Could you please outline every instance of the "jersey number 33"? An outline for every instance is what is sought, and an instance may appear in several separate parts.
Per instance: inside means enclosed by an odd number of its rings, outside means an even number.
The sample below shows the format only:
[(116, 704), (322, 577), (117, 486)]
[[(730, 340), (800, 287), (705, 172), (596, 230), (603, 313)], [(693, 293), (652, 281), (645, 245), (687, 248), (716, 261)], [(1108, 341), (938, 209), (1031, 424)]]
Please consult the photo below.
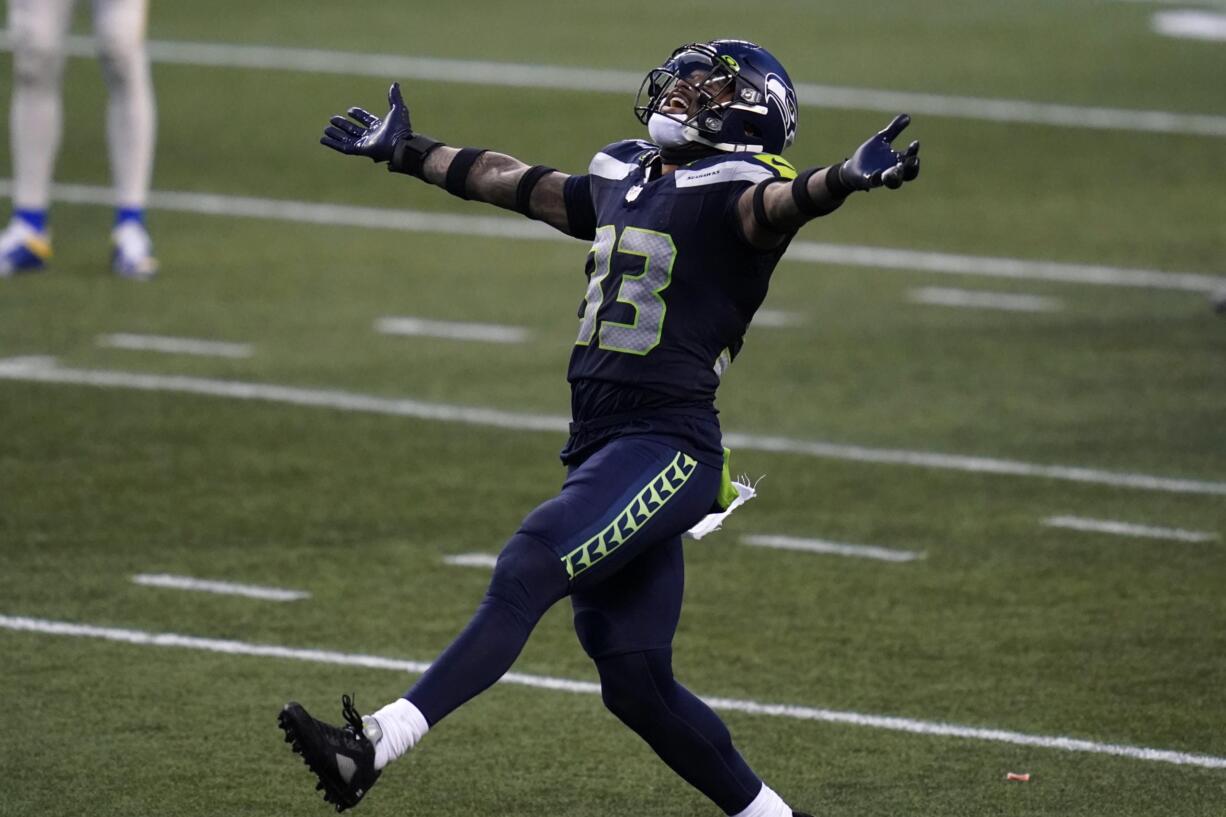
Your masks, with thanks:
[[(585, 297), (585, 304), (576, 344), (583, 346), (590, 345), (594, 337), (602, 350), (645, 356), (659, 344), (667, 308), (664, 298), (659, 294), (670, 285), (677, 250), (672, 238), (665, 233), (634, 227), (625, 227), (619, 238), (616, 226), (607, 225), (597, 229), (591, 252), (595, 258)], [(614, 303), (623, 303), (633, 307), (634, 317), (630, 324), (599, 318), (605, 299), (603, 283), (610, 274), (616, 256), (636, 256), (631, 268), (638, 268), (637, 259), (641, 259), (641, 271), (636, 274), (623, 273)]]

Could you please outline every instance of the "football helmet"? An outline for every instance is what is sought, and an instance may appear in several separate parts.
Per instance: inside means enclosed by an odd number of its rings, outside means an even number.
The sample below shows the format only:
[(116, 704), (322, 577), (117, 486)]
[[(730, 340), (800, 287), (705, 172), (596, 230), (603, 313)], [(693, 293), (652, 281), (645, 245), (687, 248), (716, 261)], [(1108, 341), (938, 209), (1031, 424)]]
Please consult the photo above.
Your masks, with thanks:
[[(703, 43), (690, 43), (677, 48), (663, 65), (647, 72), (636, 98), (635, 114), (646, 125), (654, 114), (681, 120), (683, 134), (693, 143), (728, 152), (781, 153), (794, 142), (799, 110), (794, 86), (780, 62), (764, 48), (745, 40), (721, 39)], [(679, 102), (687, 103), (687, 110), (681, 114)]]

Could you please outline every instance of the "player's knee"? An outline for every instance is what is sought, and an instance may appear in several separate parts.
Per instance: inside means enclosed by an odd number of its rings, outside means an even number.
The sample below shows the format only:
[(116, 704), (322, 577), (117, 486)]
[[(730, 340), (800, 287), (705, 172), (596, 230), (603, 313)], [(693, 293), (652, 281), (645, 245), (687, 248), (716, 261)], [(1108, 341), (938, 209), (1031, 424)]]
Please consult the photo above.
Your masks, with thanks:
[(28, 87), (52, 87), (58, 85), (63, 65), (64, 55), (58, 44), (53, 39), (34, 36), (24, 40), (14, 40), (14, 81), (16, 85)]
[(626, 683), (621, 679), (607, 683), (602, 678), (601, 692), (604, 705), (618, 719), (632, 728), (651, 722), (655, 718), (656, 708), (648, 698), (651, 693), (650, 689)]
[(100, 31), (98, 38), (98, 55), (108, 82), (130, 83), (145, 69), (146, 57), (143, 40), (139, 33), (112, 31)]
[(648, 662), (644, 660), (644, 653), (633, 653), (600, 659), (596, 663), (601, 683), (602, 700), (607, 709), (621, 721), (637, 731), (641, 727), (657, 723), (668, 714), (667, 704), (662, 696)]
[(510, 539), (499, 555), (489, 587), (487, 595), (512, 608), (520, 616), (534, 621), (558, 600), (565, 596), (568, 590), (567, 575), (558, 558), (544, 544), (518, 533)]

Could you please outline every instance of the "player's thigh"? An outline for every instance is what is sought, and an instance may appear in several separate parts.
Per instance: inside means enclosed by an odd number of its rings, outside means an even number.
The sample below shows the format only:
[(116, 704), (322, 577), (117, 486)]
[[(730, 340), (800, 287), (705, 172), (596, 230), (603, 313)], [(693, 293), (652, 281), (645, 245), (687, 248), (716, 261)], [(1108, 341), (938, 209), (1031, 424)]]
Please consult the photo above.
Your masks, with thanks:
[(146, 34), (148, 11), (148, 0), (92, 0), (94, 31), (103, 56), (119, 57), (129, 52), (138, 50), (143, 43)]
[(549, 545), (558, 556), (570, 580), (572, 591), (602, 582), (657, 544), (669, 541), (691, 527), (710, 510), (718, 490), (721, 470), (698, 462), (692, 456), (649, 438), (625, 437), (611, 442), (570, 473), (559, 495), (540, 506), (523, 521), (521, 532)]
[(65, 42), (70, 25), (74, 0), (8, 0), (8, 18), (7, 25), (10, 38), (19, 69), (24, 58), (28, 58), (38, 63), (50, 61), (62, 62)]
[(643, 553), (605, 581), (573, 591), (571, 596), (576, 634), (587, 655), (596, 660), (619, 654), (667, 649), (671, 644), (679, 622), (684, 592), (684, 561), (682, 541), (678, 536)]

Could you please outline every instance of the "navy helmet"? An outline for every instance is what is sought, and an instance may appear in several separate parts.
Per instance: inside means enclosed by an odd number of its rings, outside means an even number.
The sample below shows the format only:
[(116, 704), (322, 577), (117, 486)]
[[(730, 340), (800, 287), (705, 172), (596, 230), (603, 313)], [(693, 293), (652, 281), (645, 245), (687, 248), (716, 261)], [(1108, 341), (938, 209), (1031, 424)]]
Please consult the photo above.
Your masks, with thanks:
[(652, 114), (662, 113), (679, 82), (685, 83), (696, 97), (684, 120), (684, 135), (692, 142), (727, 152), (739, 151), (781, 153), (794, 142), (797, 124), (797, 101), (794, 87), (782, 64), (766, 49), (745, 40), (721, 39), (703, 43), (690, 43), (677, 48), (663, 65), (648, 72), (636, 97), (635, 112), (641, 122), (647, 124)]

